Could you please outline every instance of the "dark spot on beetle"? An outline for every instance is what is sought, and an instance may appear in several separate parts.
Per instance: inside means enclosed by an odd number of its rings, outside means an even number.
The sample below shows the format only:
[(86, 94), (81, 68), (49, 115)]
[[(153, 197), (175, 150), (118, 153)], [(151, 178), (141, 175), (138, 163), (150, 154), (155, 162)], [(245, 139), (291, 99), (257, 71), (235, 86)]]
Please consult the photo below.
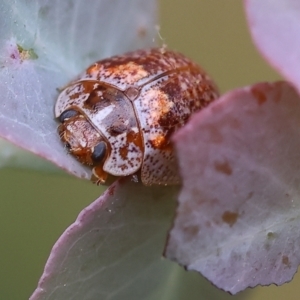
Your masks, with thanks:
[(128, 160), (128, 163), (130, 167), (133, 167), (134, 166), (131, 160)]
[(227, 175), (231, 175), (232, 173), (232, 169), (229, 163), (227, 162), (229, 161), (219, 162), (216, 161), (214, 164), (215, 170), (221, 173), (223, 173)]
[(237, 212), (225, 211), (222, 216), (222, 218), (223, 222), (227, 223), (231, 228), (236, 222), (239, 216), (239, 214)]
[(119, 166), (121, 169), (123, 171), (129, 168), (128, 167), (126, 164), (123, 164)]
[(267, 98), (264, 92), (260, 91), (262, 90), (256, 87), (253, 87), (251, 91), (253, 95), (256, 99), (258, 104), (261, 105), (267, 101)]

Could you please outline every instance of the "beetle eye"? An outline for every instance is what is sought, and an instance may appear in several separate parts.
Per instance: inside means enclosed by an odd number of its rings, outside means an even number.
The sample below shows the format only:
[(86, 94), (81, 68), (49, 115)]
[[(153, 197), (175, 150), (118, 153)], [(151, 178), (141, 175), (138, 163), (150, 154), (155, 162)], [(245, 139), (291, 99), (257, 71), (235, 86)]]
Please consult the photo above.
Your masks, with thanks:
[(79, 114), (78, 113), (76, 110), (69, 109), (71, 110), (67, 110), (62, 113), (59, 117), (59, 121), (62, 123), (67, 119), (68, 119)]
[(94, 150), (91, 156), (92, 159), (94, 163), (101, 162), (103, 159), (106, 153), (106, 146), (105, 142), (101, 141), (99, 144), (94, 147)]

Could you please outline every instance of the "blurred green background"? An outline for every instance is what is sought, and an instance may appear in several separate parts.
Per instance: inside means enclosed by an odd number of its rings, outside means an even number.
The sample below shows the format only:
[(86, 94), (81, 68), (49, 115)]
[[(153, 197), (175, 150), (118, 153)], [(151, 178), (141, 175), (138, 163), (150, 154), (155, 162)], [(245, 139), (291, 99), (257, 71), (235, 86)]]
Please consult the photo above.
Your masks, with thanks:
[[(0, 248), (0, 300), (10, 300), (27, 299), (34, 290), (52, 246), (64, 229), (74, 221), (81, 209), (99, 196), (101, 192), (100, 188), (88, 182), (65, 176), (47, 174), (18, 170), (0, 170), (0, 181), (1, 198), (0, 207), (1, 214), (0, 223), (0, 233), (1, 237)], [(161, 44), (165, 44), (169, 47), (184, 53), (204, 67), (218, 84), (222, 92), (238, 87), (251, 84), (260, 81), (273, 81), (281, 78), (261, 57), (253, 45), (246, 25), (242, 2), (238, 1), (202, 0), (160, 0), (160, 28)], [(288, 300), (299, 299), (300, 289), (300, 276), (296, 275), (293, 281), (280, 287), (259, 287), (250, 292), (245, 299), (249, 300), (272, 299), (284, 299)], [(214, 299), (219, 299), (228, 298), (226, 293), (219, 293)], [(192, 277), (193, 281), (198, 279), (197, 275)]]

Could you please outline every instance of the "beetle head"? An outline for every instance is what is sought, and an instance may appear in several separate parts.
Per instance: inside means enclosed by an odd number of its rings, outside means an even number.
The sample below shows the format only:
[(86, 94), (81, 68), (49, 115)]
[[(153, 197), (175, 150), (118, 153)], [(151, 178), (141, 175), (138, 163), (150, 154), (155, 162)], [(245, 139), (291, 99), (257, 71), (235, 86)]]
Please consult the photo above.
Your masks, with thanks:
[[(65, 143), (66, 147), (70, 153), (76, 157), (81, 163), (93, 166), (95, 169), (96, 165), (99, 171), (99, 166), (103, 166), (104, 161), (108, 154), (108, 147), (106, 142), (104, 139), (85, 117), (85, 116), (75, 110), (71, 109), (67, 110), (60, 115), (59, 119), (61, 123), (58, 129), (61, 140)], [(107, 177), (104, 171), (100, 176), (96, 176), (99, 183), (104, 183)]]

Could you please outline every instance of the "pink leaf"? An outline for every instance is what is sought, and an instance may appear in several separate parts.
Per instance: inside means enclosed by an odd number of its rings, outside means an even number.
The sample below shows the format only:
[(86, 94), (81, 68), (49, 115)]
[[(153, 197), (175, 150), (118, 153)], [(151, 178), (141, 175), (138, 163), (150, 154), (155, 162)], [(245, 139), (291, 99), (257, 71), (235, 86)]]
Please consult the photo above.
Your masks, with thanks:
[(20, 55), (16, 39), (12, 39), (6, 43), (4, 51), (7, 56), (6, 64), (1, 70), (0, 77), (7, 80), (0, 80), (0, 91), (3, 96), (0, 113), (1, 126), (0, 133), (2, 137), (19, 146), (51, 161), (57, 165), (67, 170), (80, 177), (89, 178), (91, 173), (89, 169), (85, 168), (67, 153), (59, 139), (57, 128), (58, 125), (54, 118), (53, 108), (55, 100), (58, 94), (57, 88), (61, 86), (66, 79), (66, 75), (57, 69), (50, 70), (44, 67), (36, 60), (30, 60), (20, 61), (19, 57)]
[(299, 228), (300, 204), (299, 200), (300, 188), (300, 97), (291, 86), (283, 82), (273, 84), (263, 83), (230, 92), (193, 117), (187, 126), (179, 131), (174, 138), (176, 144), (183, 181), (174, 228), (171, 230), (165, 256), (177, 261), (188, 269), (199, 271), (218, 287), (234, 294), (246, 288), (274, 283), (279, 285), (291, 280), (297, 269), (300, 262), (300, 243)]
[(30, 300), (53, 299), (139, 299), (138, 295), (149, 295), (157, 293), (157, 289), (169, 289), (165, 282), (171, 274), (173, 269), (167, 261), (161, 261), (161, 255), (164, 242), (175, 206), (174, 195), (176, 188), (149, 188), (136, 183), (129, 183), (128, 179), (115, 183), (98, 199), (82, 211), (75, 222), (67, 229), (56, 243), (53, 248), (38, 286)]
[(299, 67), (300, 55), (300, 4), (299, 0), (245, 0), (245, 6), (250, 30), (255, 43), (257, 47), (265, 57), (283, 76), (289, 80), (300, 90), (300, 71)]

